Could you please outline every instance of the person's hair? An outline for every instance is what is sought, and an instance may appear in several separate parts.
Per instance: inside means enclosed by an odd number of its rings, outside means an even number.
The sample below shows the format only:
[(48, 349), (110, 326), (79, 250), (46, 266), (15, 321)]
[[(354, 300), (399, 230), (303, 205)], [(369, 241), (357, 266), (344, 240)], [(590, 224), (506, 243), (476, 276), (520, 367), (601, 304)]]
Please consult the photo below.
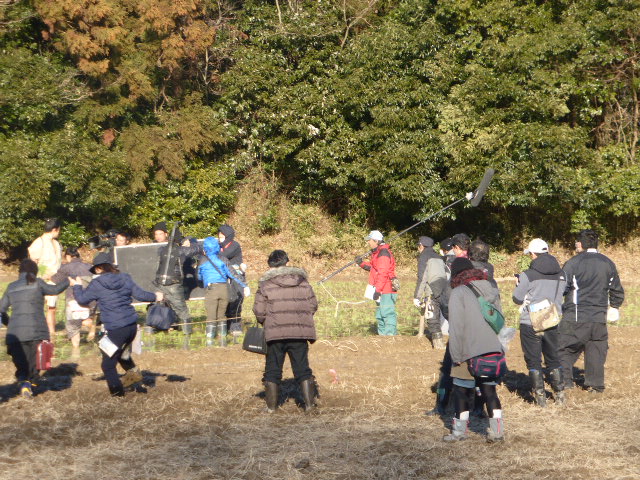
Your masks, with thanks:
[(26, 273), (26, 279), (28, 284), (34, 283), (36, 280), (38, 272), (38, 267), (36, 263), (32, 260), (27, 258), (21, 261), (19, 268), (19, 273)]
[(454, 235), (451, 240), (452, 246), (457, 246), (463, 250), (468, 251), (470, 247), (471, 241), (469, 237), (469, 236), (464, 233), (461, 233)]
[(470, 244), (469, 253), (469, 258), (474, 261), (483, 262), (488, 262), (489, 258), (490, 250), (490, 246), (482, 240), (475, 240)]
[(279, 267), (284, 266), (288, 263), (289, 259), (285, 251), (283, 250), (275, 250), (268, 256), (268, 263), (269, 267), (275, 268)]
[(113, 273), (117, 274), (120, 273), (119, 269), (115, 266), (113, 264), (107, 263), (106, 264), (102, 264), (95, 266), (101, 269), (103, 271), (100, 273)]
[(65, 250), (64, 254), (75, 258), (79, 258), (80, 256), (79, 252), (77, 247), (67, 247)]
[(586, 229), (579, 232), (577, 239), (580, 242), (583, 249), (596, 248), (598, 247), (598, 234), (594, 230)]
[(61, 223), (59, 219), (55, 218), (47, 218), (46, 220), (45, 218), (44, 228), (44, 232), (50, 232), (55, 229), (57, 229), (61, 227)]
[(129, 233), (120, 231), (122, 232), (117, 232), (116, 236), (121, 236), (125, 238), (127, 242), (129, 242), (131, 238), (131, 236)]

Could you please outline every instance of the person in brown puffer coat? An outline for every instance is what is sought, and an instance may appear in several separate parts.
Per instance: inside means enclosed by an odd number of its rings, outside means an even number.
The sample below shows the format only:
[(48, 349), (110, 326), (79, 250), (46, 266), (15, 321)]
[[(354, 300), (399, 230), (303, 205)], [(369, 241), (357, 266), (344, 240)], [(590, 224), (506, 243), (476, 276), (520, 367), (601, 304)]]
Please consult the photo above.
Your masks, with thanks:
[(269, 269), (260, 280), (255, 299), (253, 310), (258, 322), (264, 325), (267, 350), (264, 378), (267, 408), (268, 413), (275, 411), (278, 405), (279, 387), (281, 381), (285, 355), (288, 354), (295, 379), (300, 384), (306, 412), (315, 408), (315, 400), (317, 393), (315, 382), (308, 360), (309, 343), (315, 342), (316, 334), (313, 316), (318, 307), (317, 300), (304, 270), (300, 268), (286, 266), (289, 260), (287, 254), (282, 250), (275, 250), (270, 254), (268, 261)]

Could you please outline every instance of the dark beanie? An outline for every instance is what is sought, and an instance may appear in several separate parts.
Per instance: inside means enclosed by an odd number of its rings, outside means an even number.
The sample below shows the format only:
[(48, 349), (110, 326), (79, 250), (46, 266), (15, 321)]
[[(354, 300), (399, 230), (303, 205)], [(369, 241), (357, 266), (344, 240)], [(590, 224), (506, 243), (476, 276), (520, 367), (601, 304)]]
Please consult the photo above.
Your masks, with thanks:
[(163, 231), (166, 233), (168, 233), (167, 225), (165, 221), (160, 221), (162, 222), (159, 222), (153, 226), (152, 231), (156, 231), (158, 230)]
[(425, 236), (420, 236), (419, 239), (419, 245), (421, 245), (425, 247), (433, 247), (434, 245), (434, 241), (431, 237)]
[(467, 270), (475, 268), (472, 263), (468, 258), (458, 257), (452, 262), (451, 267), (451, 279), (455, 278), (460, 272)]

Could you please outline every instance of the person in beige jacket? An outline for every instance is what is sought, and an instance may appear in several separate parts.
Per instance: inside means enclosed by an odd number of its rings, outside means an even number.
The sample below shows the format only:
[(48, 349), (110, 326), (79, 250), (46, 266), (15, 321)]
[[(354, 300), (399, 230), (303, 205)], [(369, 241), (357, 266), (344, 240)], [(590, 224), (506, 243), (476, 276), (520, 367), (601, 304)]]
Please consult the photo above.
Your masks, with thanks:
[[(38, 264), (38, 273), (41, 278), (50, 283), (51, 279), (61, 266), (62, 260), (62, 251), (61, 246), (57, 239), (60, 233), (61, 228), (61, 224), (59, 220), (55, 218), (45, 219), (44, 229), (44, 233), (34, 241), (28, 248), (29, 258)], [(50, 332), (52, 343), (54, 340), (55, 328), (56, 322), (55, 318), (56, 312), (57, 295), (47, 295), (45, 298), (47, 306), (46, 317), (46, 322)]]

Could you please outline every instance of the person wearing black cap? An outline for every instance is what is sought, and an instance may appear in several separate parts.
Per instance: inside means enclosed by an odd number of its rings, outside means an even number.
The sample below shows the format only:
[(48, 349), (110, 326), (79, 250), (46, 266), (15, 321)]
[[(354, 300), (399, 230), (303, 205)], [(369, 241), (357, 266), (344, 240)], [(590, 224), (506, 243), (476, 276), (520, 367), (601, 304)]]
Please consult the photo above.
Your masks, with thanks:
[[(200, 248), (198, 244), (188, 239), (183, 239), (182, 235), (177, 228), (173, 244), (170, 252), (168, 244), (158, 248), (159, 263), (154, 284), (164, 295), (166, 301), (179, 318), (183, 332), (187, 335), (191, 334), (192, 329), (190, 312), (186, 303), (185, 292), (183, 285), (183, 265), (186, 258), (199, 254)], [(168, 242), (170, 238), (166, 222), (162, 221), (153, 226), (154, 241), (158, 243)], [(169, 265), (165, 276), (164, 269), (167, 261)]]
[(619, 315), (618, 310), (626, 297), (614, 262), (604, 255), (598, 252), (598, 234), (590, 229), (579, 232), (575, 246), (577, 254), (566, 262), (563, 268), (567, 279), (567, 286), (564, 303), (562, 307), (562, 318), (558, 327), (560, 359), (566, 388), (573, 388), (573, 366), (580, 355), (584, 351), (584, 387), (591, 393), (603, 393), (605, 388), (605, 365), (608, 349), (608, 340), (607, 321), (616, 321)]
[(447, 442), (453, 442), (465, 439), (470, 410), (473, 405), (476, 384), (478, 385), (486, 404), (489, 417), (489, 431), (486, 441), (493, 442), (504, 440), (504, 433), (501, 404), (496, 391), (496, 379), (489, 377), (473, 377), (466, 363), (472, 358), (494, 352), (499, 353), (503, 352), (503, 348), (496, 334), (485, 319), (473, 288), (497, 309), (501, 310), (498, 290), (488, 282), (486, 272), (474, 268), (470, 260), (463, 258), (456, 258), (452, 264), (450, 281), (452, 290), (449, 300), (449, 318), (450, 326), (449, 349), (453, 365), (451, 372), (453, 379), (452, 393), (455, 407), (455, 415), (453, 419), (451, 433), (442, 438)]
[[(224, 260), (228, 260), (227, 265), (235, 277), (246, 283), (246, 279), (245, 274), (246, 270), (246, 266), (243, 262), (242, 249), (240, 245), (235, 239), (235, 231), (232, 226), (223, 223), (218, 230), (218, 238), (220, 245), (220, 250), (219, 257)], [(225, 313), (227, 320), (227, 331), (233, 335), (234, 339), (242, 333), (241, 317), (244, 294), (238, 290), (238, 296), (236, 300), (228, 303)]]
[[(140, 288), (132, 279), (129, 274), (122, 273), (112, 264), (110, 254), (103, 252), (95, 256), (90, 272), (98, 276), (91, 281), (87, 287), (83, 288), (79, 277), (70, 278), (74, 296), (77, 302), (84, 305), (96, 301), (101, 313), (101, 320), (106, 330), (105, 336), (100, 343), (103, 354), (101, 366), (111, 395), (116, 396), (124, 396), (124, 388), (142, 380), (142, 375), (131, 357), (131, 345), (135, 338), (137, 331), (137, 313), (131, 303), (133, 298), (146, 302), (162, 301), (164, 295), (160, 292), (151, 293)], [(116, 368), (117, 364), (123, 367), (126, 372), (122, 380), (119, 378)]]
[(442, 294), (446, 287), (447, 282), (444, 259), (433, 250), (434, 242), (432, 238), (425, 236), (420, 236), (418, 244), (418, 271), (416, 288), (414, 292), (414, 305), (422, 309), (422, 313), (425, 317), (429, 334), (432, 342), (433, 348), (441, 350), (445, 350), (445, 345), (441, 329), (440, 316), (440, 303)]

